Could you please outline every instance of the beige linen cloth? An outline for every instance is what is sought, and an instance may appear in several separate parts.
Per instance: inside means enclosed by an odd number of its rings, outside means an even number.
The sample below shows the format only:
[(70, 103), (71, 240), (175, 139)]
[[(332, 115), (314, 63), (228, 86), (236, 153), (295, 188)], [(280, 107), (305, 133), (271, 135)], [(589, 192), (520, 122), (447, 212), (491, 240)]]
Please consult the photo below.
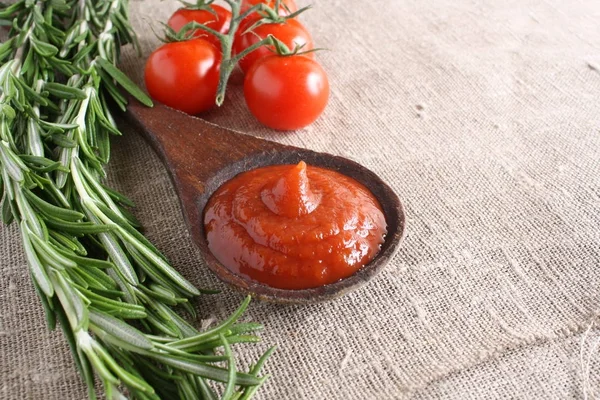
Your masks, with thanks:
[[(271, 344), (280, 347), (265, 369), (272, 377), (257, 398), (264, 399), (584, 399), (583, 376), (589, 375), (592, 387), (600, 394), (600, 355), (590, 354), (600, 335), (595, 326), (585, 335), (600, 307), (600, 1), (514, 0), (334, 0), (318, 2), (301, 19), (311, 30), (317, 46), (329, 49), (317, 55), (331, 79), (331, 99), (325, 114), (309, 128), (291, 133), (275, 133), (255, 122), (244, 104), (240, 77), (233, 79), (224, 106), (203, 116), (223, 126), (273, 140), (348, 157), (369, 167), (385, 179), (404, 200), (408, 217), (408, 235), (400, 252), (386, 269), (366, 287), (339, 300), (317, 305), (297, 307), (253, 303), (245, 319), (264, 323), (263, 344), (236, 347), (242, 364), (252, 361)], [(0, 227), (0, 399), (82, 399), (86, 396), (61, 333), (46, 330), (42, 309), (30, 284), (17, 228)], [(184, 227), (175, 192), (159, 159), (133, 129), (124, 126), (125, 136), (114, 140), (114, 154), (110, 167), (110, 183), (137, 201), (136, 212), (153, 240), (194, 285), (224, 289), (222, 294), (198, 299), (199, 324), (226, 317), (242, 299), (207, 272)], [(131, 12), (146, 57), (158, 44), (149, 26), (159, 27), (178, 6), (175, 1), (132, 1)], [(144, 61), (127, 50), (122, 62), (128, 74), (141, 82)], [(580, 359), (581, 342), (587, 374), (583, 374)]]

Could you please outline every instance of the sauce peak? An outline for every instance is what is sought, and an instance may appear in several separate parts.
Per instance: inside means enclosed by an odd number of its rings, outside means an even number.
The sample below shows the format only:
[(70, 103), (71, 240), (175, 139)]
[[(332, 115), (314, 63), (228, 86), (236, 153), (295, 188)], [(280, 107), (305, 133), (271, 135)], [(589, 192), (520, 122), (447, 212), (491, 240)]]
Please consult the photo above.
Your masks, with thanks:
[(267, 184), (261, 192), (261, 198), (263, 203), (275, 214), (291, 218), (306, 215), (314, 211), (318, 206), (321, 200), (321, 195), (316, 193), (311, 190), (307, 173), (307, 167), (306, 162), (302, 161), (287, 172), (271, 184)]

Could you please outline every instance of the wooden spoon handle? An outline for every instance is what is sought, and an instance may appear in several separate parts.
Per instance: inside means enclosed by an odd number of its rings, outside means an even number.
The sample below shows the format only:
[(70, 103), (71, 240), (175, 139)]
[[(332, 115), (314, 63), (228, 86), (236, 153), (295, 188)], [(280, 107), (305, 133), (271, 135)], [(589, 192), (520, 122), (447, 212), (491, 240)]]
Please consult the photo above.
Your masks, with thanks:
[[(153, 108), (148, 108), (132, 98), (129, 105), (127, 114), (129, 118), (147, 138), (175, 176), (183, 184), (189, 184), (196, 187), (198, 181), (203, 182), (225, 166), (253, 154), (286, 147), (279, 144), (222, 128), (199, 118), (188, 115), (160, 104), (156, 104)], [(196, 190), (203, 191), (198, 186)]]

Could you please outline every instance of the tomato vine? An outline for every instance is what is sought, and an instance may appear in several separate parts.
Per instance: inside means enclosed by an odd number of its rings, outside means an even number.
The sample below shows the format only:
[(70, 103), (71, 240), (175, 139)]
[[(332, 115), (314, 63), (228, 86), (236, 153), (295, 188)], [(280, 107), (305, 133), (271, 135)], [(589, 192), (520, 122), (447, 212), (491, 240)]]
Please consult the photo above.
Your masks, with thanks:
[[(190, 33), (199, 29), (217, 38), (220, 42), (222, 55), (219, 81), (217, 89), (216, 103), (219, 107), (224, 102), (227, 83), (232, 72), (241, 59), (250, 53), (264, 46), (272, 46), (280, 54), (296, 54), (300, 49), (291, 50), (284, 44), (272, 35), (266, 37), (246, 48), (237, 54), (233, 55), (233, 43), (242, 22), (255, 13), (260, 17), (250, 26), (246, 30), (250, 31), (262, 24), (269, 23), (282, 23), (299, 15), (310, 8), (310, 5), (284, 16), (278, 14), (282, 6), (282, 0), (276, 0), (272, 8), (263, 3), (254, 5), (242, 11), (243, 2), (238, 0), (223, 0), (230, 6), (231, 20), (227, 34), (219, 32), (209, 26), (193, 21), (183, 26), (179, 32), (169, 31), (166, 36), (172, 40), (186, 40), (190, 38)], [(206, 10), (210, 13), (214, 0), (200, 0), (195, 5), (183, 3), (195, 10)]]

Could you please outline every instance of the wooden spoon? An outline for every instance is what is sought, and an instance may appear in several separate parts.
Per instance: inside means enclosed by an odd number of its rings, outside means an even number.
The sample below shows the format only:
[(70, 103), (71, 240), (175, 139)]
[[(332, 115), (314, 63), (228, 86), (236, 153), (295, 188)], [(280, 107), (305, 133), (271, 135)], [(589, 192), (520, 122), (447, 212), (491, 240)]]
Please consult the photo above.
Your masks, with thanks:
[[(378, 273), (390, 260), (399, 248), (405, 229), (405, 216), (401, 202), (391, 188), (374, 173), (357, 163), (341, 157), (285, 145), (228, 130), (160, 104), (149, 108), (132, 99), (128, 107), (127, 115), (129, 120), (138, 127), (165, 163), (178, 193), (187, 226), (195, 243), (201, 251), (208, 266), (220, 279), (237, 289), (261, 299), (283, 303), (312, 303), (336, 298), (361, 286)], [(377, 197), (384, 211), (388, 232), (383, 245), (376, 258), (352, 275), (335, 283), (315, 288), (299, 290), (288, 290), (269, 287), (233, 273), (223, 266), (209, 250), (203, 225), (203, 210), (210, 197), (218, 187), (241, 172), (269, 165), (282, 164), (295, 164), (302, 160), (311, 165), (332, 169), (351, 177), (363, 184)]]

